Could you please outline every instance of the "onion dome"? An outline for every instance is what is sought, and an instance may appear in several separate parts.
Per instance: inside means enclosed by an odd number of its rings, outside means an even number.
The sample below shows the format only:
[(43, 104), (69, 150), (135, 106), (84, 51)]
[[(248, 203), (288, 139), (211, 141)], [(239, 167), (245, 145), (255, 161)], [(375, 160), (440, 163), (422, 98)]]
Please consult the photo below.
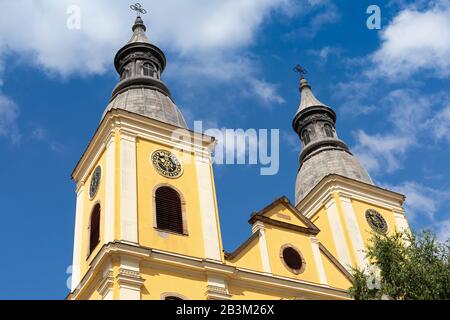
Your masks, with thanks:
[(166, 58), (163, 52), (157, 47), (150, 42), (146, 34), (147, 29), (141, 17), (138, 15), (132, 28), (133, 34), (128, 43), (117, 52), (114, 62), (115, 67), (120, 76), (120, 81), (114, 88), (110, 102), (105, 111), (103, 117), (112, 109), (121, 109), (164, 122), (182, 128), (187, 128), (185, 120), (182, 114), (173, 101), (169, 89), (161, 79), (161, 76), (166, 66)]
[(339, 139), (336, 130), (336, 113), (329, 107), (317, 99), (314, 95), (312, 89), (307, 80), (302, 77), (300, 84), (301, 102), (293, 121), (293, 128), (300, 138), (302, 145), (302, 150), (300, 156), (300, 164), (297, 176), (295, 193), (296, 205), (325, 177), (331, 174), (336, 174), (367, 183), (372, 184), (373, 183), (368, 173), (355, 156), (353, 156), (345, 142)]

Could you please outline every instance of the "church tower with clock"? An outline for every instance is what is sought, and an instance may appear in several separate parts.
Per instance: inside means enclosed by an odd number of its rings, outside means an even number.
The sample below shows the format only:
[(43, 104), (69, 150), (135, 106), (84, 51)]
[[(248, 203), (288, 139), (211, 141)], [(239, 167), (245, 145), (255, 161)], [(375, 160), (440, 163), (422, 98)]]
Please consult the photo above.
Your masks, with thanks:
[[(131, 39), (115, 54), (114, 65), (120, 77), (95, 133), (72, 173), (76, 186), (76, 207), (71, 291), (66, 298), (71, 300), (154, 299), (174, 300), (187, 299), (348, 299), (347, 290), (351, 284), (350, 267), (365, 266), (364, 249), (372, 232), (388, 233), (408, 228), (402, 207), (404, 196), (375, 186), (365, 170), (336, 133), (336, 113), (315, 97), (310, 86), (303, 76), (300, 84), (301, 102), (292, 124), (303, 145), (297, 179), (294, 204), (285, 195), (250, 216), (251, 234), (243, 244), (230, 253), (223, 250), (211, 155), (215, 145), (214, 138), (190, 130), (162, 77), (166, 64), (165, 54), (148, 39), (144, 22), (139, 13), (133, 25)], [(131, 7), (140, 13), (146, 13), (140, 4)]]

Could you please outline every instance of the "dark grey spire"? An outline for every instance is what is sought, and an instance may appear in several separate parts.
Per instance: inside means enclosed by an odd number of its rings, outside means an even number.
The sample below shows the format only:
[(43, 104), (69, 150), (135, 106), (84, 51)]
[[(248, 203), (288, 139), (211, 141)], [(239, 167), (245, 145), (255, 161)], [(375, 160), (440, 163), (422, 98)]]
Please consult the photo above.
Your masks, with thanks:
[(372, 181), (367, 172), (349, 150), (348, 146), (343, 141), (339, 139), (336, 130), (336, 113), (329, 107), (321, 102), (315, 97), (307, 80), (302, 77), (300, 82), (301, 102), (293, 121), (293, 128), (299, 136), (302, 144), (302, 151), (300, 155), (300, 166), (297, 177), (296, 188), (296, 205), (326, 176), (330, 174), (338, 174), (350, 178), (372, 184)]
[(114, 62), (115, 67), (120, 76), (120, 81), (114, 89), (110, 103), (105, 111), (104, 116), (110, 109), (122, 109), (174, 125), (178, 127), (187, 128), (187, 126), (183, 116), (172, 100), (170, 90), (160, 78), (166, 66), (166, 58), (163, 52), (157, 47), (150, 42), (146, 34), (147, 29), (141, 17), (138, 15), (132, 28), (133, 34), (128, 43), (117, 52)]

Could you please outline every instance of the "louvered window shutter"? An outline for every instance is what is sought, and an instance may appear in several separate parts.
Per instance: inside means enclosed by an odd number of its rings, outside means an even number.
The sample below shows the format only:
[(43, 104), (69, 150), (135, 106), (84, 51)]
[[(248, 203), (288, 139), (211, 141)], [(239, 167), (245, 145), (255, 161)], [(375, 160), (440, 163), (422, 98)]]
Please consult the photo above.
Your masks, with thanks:
[(89, 252), (92, 253), (100, 241), (100, 204), (97, 204), (94, 208), (91, 215), (90, 232), (90, 239)]
[(183, 226), (182, 207), (180, 197), (177, 192), (173, 189), (169, 187), (160, 187), (156, 192), (156, 206), (157, 228), (163, 230), (169, 231), (181, 234), (183, 234)]

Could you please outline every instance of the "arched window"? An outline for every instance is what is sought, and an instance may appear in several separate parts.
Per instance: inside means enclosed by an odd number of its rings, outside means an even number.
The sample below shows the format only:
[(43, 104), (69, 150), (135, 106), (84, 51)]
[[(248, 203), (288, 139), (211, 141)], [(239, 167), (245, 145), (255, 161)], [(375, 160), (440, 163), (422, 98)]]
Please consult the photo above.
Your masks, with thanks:
[(182, 298), (174, 296), (166, 296), (164, 300), (180, 301), (183, 300)]
[(302, 139), (305, 145), (309, 144), (310, 140), (311, 141), (309, 132), (307, 131), (309, 130), (304, 130), (301, 135), (302, 137)]
[(155, 70), (153, 66), (149, 63), (145, 63), (143, 66), (143, 75), (145, 76), (149, 76), (153, 77), (154, 75)]
[(333, 138), (334, 136), (334, 131), (331, 125), (329, 124), (325, 124), (324, 127), (325, 133), (327, 137), (329, 137)]
[(180, 197), (178, 193), (174, 189), (164, 186), (157, 189), (155, 194), (156, 214), (156, 225), (157, 229), (173, 232), (181, 234), (184, 234), (183, 221), (182, 209), (182, 205)]
[(129, 69), (126, 67), (125, 67), (122, 72), (121, 77), (122, 81), (123, 80), (129, 77)]
[(89, 254), (91, 254), (100, 242), (100, 219), (101, 211), (100, 204), (96, 204), (91, 214), (90, 224), (89, 229)]

